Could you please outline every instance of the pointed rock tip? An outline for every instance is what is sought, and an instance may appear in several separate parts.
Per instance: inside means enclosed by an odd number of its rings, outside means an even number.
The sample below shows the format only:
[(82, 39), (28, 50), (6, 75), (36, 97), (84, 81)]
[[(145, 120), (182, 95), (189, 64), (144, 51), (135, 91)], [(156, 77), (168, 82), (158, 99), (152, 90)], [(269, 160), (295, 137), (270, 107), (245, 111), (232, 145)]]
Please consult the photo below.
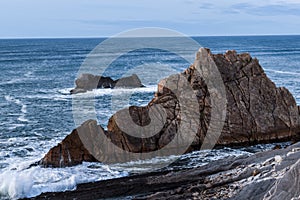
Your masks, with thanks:
[(224, 53), (227, 54), (232, 54), (237, 55), (237, 54), (236, 50), (228, 50)]
[(211, 50), (209, 48), (201, 47), (199, 50), (199, 52), (203, 53), (206, 52), (207, 54), (211, 54)]
[(81, 124), (81, 126), (84, 126), (90, 124), (97, 124), (97, 121), (93, 119), (90, 119), (86, 121)]
[(202, 47), (201, 47), (196, 54), (196, 60), (200, 60), (205, 58), (209, 56), (207, 55), (212, 55), (211, 51), (210, 50), (210, 49)]

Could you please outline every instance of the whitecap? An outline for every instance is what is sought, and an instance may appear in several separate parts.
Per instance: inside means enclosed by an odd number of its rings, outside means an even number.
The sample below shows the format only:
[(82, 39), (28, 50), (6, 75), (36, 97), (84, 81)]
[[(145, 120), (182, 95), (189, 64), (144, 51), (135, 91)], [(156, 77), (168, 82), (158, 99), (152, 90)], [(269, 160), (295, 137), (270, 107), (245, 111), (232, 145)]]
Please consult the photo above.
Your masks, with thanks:
[(70, 95), (70, 90), (74, 89), (72, 88), (63, 88), (65, 89), (60, 89), (56, 90), (58, 91), (58, 93), (66, 95)]
[(26, 198), (34, 197), (42, 193), (49, 192), (57, 192), (61, 191), (74, 190), (78, 184), (83, 183), (96, 181), (120, 177), (129, 175), (128, 174), (110, 169), (109, 166), (98, 163), (92, 164), (98, 167), (89, 167), (92, 163), (84, 163), (81, 165), (73, 167), (61, 168), (43, 168), (39, 166), (28, 168), (29, 163), (28, 161), (23, 164), (16, 166), (12, 165), (0, 174), (0, 194), (11, 197), (11, 199)]
[(28, 119), (25, 118), (25, 115), (20, 115), (22, 116), (18, 117), (18, 121), (23, 122), (28, 122)]
[(12, 79), (8, 81), (2, 82), (1, 81), (0, 85), (9, 85), (17, 83), (20, 83), (24, 81), (24, 79), (22, 78), (14, 78), (16, 79)]
[(23, 75), (28, 78), (33, 77), (33, 72), (31, 71), (28, 72)]
[(26, 112), (27, 114), (27, 106), (24, 104), (22, 104), (21, 112), (25, 114)]
[(24, 122), (28, 122), (28, 119), (26, 119), (27, 108), (26, 104), (25, 104), (20, 100), (16, 98), (9, 95), (4, 96), (4, 98), (9, 102), (15, 103), (16, 104), (20, 106), (21, 106), (21, 113), (19, 114), (18, 121)]
[(138, 93), (153, 93), (157, 91), (157, 85), (150, 85), (152, 86), (148, 86), (139, 88), (119, 88), (109, 89), (111, 88), (105, 89), (95, 89), (91, 91), (88, 91), (84, 93), (81, 93), (75, 94), (76, 96), (81, 97), (103, 96), (108, 95), (120, 95)]

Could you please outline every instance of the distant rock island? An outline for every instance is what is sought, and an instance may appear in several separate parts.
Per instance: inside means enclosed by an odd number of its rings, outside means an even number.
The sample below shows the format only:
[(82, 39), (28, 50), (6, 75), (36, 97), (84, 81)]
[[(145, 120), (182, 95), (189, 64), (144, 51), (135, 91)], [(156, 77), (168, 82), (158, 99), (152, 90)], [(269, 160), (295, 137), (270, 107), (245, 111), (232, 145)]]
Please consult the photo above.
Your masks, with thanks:
[(135, 74), (130, 75), (132, 76), (125, 77), (115, 80), (109, 77), (100, 76), (91, 74), (82, 74), (75, 80), (76, 87), (69, 92), (72, 94), (83, 93), (87, 91), (95, 89), (108, 88), (134, 88), (145, 87), (141, 82), (140, 78)]

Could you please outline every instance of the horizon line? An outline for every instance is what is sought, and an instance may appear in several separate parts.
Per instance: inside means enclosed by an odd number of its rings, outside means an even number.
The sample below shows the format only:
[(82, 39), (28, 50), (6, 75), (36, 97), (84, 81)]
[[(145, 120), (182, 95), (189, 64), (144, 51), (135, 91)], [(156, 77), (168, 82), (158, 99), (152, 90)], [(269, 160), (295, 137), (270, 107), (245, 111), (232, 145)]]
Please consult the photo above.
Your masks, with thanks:
[[(40, 37), (0, 37), (0, 40), (13, 39), (97, 39), (110, 38), (115, 36), (59, 36), (55, 37), (51, 36), (42, 36)], [(239, 37), (256, 36), (300, 36), (300, 34), (234, 34), (232, 35), (187, 35), (187, 37)], [(165, 36), (160, 36), (163, 37)], [(124, 38), (126, 38), (125, 36)]]

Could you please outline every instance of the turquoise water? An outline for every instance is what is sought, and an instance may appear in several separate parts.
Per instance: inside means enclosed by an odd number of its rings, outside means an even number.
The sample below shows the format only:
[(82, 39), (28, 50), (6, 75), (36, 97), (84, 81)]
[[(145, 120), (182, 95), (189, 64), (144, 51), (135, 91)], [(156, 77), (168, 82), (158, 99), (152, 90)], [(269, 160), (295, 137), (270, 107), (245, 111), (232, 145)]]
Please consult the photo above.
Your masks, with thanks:
[[(44, 169), (37, 166), (28, 169), (30, 164), (41, 159), (46, 152), (60, 141), (75, 128), (72, 112), (72, 96), (68, 95), (68, 91), (74, 86), (74, 81), (81, 64), (93, 48), (105, 39), (34, 39), (0, 40), (0, 160), (0, 198), (10, 198), (31, 197), (47, 191), (62, 191), (68, 189), (74, 189), (78, 183), (88, 182), (123, 176), (140, 170), (136, 165), (143, 165), (158, 162), (164, 162), (169, 158), (156, 158), (150, 161), (110, 166), (110, 165), (85, 163), (79, 166), (62, 169)], [(210, 48), (213, 53), (222, 53), (229, 49), (234, 49), (240, 52), (249, 52), (253, 57), (257, 57), (269, 77), (279, 86), (284, 86), (289, 89), (300, 105), (300, 36), (252, 36), (244, 37), (194, 37), (202, 46)], [(131, 90), (95, 90), (98, 123), (105, 127), (109, 118), (115, 111), (109, 104), (113, 95), (123, 95), (127, 93), (133, 94), (129, 102), (123, 102), (119, 106), (136, 105), (144, 105), (151, 100), (156, 89), (156, 85), (160, 78), (176, 72), (180, 72), (189, 66), (187, 62), (181, 59), (176, 55), (165, 51), (154, 49), (144, 49), (131, 52), (112, 63), (111, 68), (104, 73), (116, 79), (137, 65), (147, 66), (143, 76), (153, 79), (143, 79), (143, 84), (147, 86), (146, 88)], [(175, 167), (192, 167), (206, 163), (212, 160), (231, 155), (247, 154), (252, 152), (246, 149), (227, 149), (208, 152), (199, 152), (179, 157), (185, 161)], [(166, 71), (152, 67), (156, 64), (171, 66), (172, 70)], [(195, 51), (182, 45), (182, 54), (187, 54)], [(99, 55), (100, 60), (113, 55), (108, 49), (105, 55)], [(270, 146), (260, 146), (253, 149), (262, 149), (271, 148)]]

